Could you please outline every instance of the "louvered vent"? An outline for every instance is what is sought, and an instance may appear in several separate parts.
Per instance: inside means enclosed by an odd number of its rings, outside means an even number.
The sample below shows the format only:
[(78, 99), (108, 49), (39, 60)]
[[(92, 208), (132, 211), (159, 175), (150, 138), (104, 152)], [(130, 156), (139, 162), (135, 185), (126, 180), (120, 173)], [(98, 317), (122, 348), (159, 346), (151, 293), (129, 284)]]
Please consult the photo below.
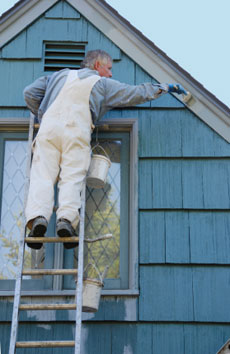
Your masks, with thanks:
[(44, 71), (57, 71), (66, 68), (75, 69), (79, 69), (81, 61), (85, 58), (85, 49), (86, 43), (45, 43), (45, 50), (44, 67)]

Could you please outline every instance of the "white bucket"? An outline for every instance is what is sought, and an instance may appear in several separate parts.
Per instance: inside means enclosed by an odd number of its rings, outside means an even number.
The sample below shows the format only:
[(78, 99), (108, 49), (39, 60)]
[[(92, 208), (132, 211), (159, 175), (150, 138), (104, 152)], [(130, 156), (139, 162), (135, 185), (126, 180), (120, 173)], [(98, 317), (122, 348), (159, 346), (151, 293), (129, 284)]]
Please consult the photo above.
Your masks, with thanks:
[[(111, 162), (108, 156), (100, 155), (96, 154), (92, 156), (91, 160), (90, 165), (86, 179), (87, 186), (97, 189), (106, 187), (105, 186), (107, 177), (109, 169), (111, 165)], [(102, 147), (98, 146), (99, 147), (106, 153)]]
[(93, 313), (98, 311), (101, 293), (101, 290), (104, 284), (100, 281), (95, 279), (92, 279), (88, 278), (83, 281), (83, 298), (82, 311), (85, 312), (89, 312)]

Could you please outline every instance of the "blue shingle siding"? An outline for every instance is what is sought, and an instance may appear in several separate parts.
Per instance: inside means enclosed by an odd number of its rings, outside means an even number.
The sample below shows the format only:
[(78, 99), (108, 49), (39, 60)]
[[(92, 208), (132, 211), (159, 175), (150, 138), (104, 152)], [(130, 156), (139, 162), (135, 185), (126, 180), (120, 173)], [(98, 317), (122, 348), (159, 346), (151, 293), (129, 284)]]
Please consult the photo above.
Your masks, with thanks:
[(229, 193), (230, 173), (230, 159), (172, 159), (140, 159), (140, 187), (139, 204), (141, 209), (155, 209), (159, 208), (174, 209), (182, 208), (189, 209), (229, 209), (230, 205)]
[[(217, 352), (220, 347), (220, 343), (224, 343), (229, 338), (230, 326), (226, 324), (216, 325), (191, 324), (187, 323), (185, 324), (175, 323), (169, 324), (165, 323), (125, 324), (121, 322), (115, 323), (101, 323), (99, 327), (96, 323), (88, 323), (83, 325), (82, 332), (83, 341), (82, 346), (84, 353), (95, 354), (101, 353), (110, 354), (126, 353), (129, 354), (153, 353), (157, 354), (174, 353), (180, 354), (201, 353), (208, 353), (212, 354)], [(30, 327), (23, 325), (20, 334), (20, 340), (42, 340), (59, 340), (61, 334), (65, 335), (65, 339), (73, 340), (75, 329), (74, 324), (63, 322), (50, 324), (46, 322), (41, 323)], [(0, 339), (2, 351), (9, 346), (9, 341), (10, 327), (9, 323), (5, 325), (0, 324)], [(32, 354), (40, 354), (63, 353), (63, 348), (55, 348), (55, 352), (52, 348), (43, 349), (36, 348), (29, 351)], [(73, 354), (73, 348), (65, 348), (65, 354)]]
[[(126, 306), (125, 297), (104, 299), (98, 312), (92, 320), (84, 324), (84, 353), (119, 354), (117, 353), (138, 354), (143, 352), (157, 354), (214, 354), (228, 338), (230, 331), (230, 296), (229, 266), (230, 262), (230, 200), (229, 195), (230, 185), (230, 145), (192, 113), (178, 100), (171, 95), (166, 95), (159, 99), (131, 109), (114, 110), (106, 115), (107, 118), (138, 118), (139, 134), (138, 157), (139, 188), (137, 192), (139, 201), (139, 272), (140, 296), (133, 298), (134, 317), (129, 313), (130, 309)], [(145, 81), (156, 82), (104, 35), (68, 4), (61, 1), (2, 48), (0, 63), (0, 117), (23, 117), (28, 115), (22, 95), (22, 89), (40, 75), (44, 75), (43, 48), (43, 41), (60, 41), (86, 42), (86, 50), (101, 48), (109, 52), (114, 59), (113, 78), (132, 84), (138, 84)], [(20, 336), (26, 336), (30, 327), (34, 338), (41, 335), (47, 338), (53, 329), (55, 339), (65, 328), (67, 336), (73, 335), (74, 330), (73, 319), (65, 312), (54, 319), (39, 323), (36, 330), (25, 323)], [(9, 336), (9, 323), (2, 321), (10, 321), (11, 305), (6, 300), (0, 303), (2, 310), (0, 333), (0, 340), (3, 353)], [(30, 319), (24, 314), (23, 321), (38, 321), (35, 317)]]
[(81, 16), (79, 12), (67, 3), (64, 1), (59, 1), (58, 3), (45, 13), (45, 18), (60, 19), (79, 19)]
[[(171, 110), (161, 109), (156, 110), (142, 111), (139, 112), (139, 127), (140, 131), (139, 138), (139, 158), (156, 157), (182, 157), (203, 158), (208, 157), (212, 158), (219, 157), (230, 157), (230, 144), (225, 141), (191, 112), (187, 109), (175, 109)], [(171, 97), (171, 95), (167, 95), (162, 97)], [(155, 100), (154, 102), (159, 102), (159, 100)]]
[(143, 321), (161, 321), (198, 322), (229, 322), (229, 314), (228, 310), (230, 306), (230, 297), (227, 295), (229, 291), (229, 268), (222, 266), (212, 266), (164, 265), (156, 265), (152, 266), (140, 266), (140, 285), (141, 289), (140, 302), (140, 319)]
[(162, 264), (166, 263), (183, 264), (218, 264), (229, 265), (229, 256), (230, 240), (229, 236), (230, 230), (230, 211), (194, 210), (172, 210), (168, 211), (154, 210), (140, 212), (140, 264)]

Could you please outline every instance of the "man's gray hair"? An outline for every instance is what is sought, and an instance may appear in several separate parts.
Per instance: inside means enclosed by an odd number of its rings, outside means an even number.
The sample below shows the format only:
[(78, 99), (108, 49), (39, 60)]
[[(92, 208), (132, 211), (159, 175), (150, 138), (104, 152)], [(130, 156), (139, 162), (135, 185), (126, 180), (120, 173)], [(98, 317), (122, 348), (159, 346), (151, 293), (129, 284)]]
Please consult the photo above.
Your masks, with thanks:
[(106, 60), (107, 61), (111, 61), (112, 63), (112, 59), (110, 55), (106, 52), (102, 50), (91, 50), (93, 51), (88, 51), (85, 58), (84, 59), (81, 64), (81, 68), (87, 68), (94, 69), (95, 62), (98, 61), (102, 63), (103, 62)]

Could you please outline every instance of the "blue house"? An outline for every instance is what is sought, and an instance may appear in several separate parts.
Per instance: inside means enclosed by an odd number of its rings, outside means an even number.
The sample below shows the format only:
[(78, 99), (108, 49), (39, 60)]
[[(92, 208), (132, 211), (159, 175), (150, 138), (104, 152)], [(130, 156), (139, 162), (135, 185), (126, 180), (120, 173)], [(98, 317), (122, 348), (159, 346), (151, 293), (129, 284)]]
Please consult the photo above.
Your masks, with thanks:
[[(106, 265), (109, 265), (98, 313), (83, 313), (82, 354), (205, 354), (215, 354), (230, 336), (230, 175), (230, 109), (221, 102), (128, 22), (103, 0), (21, 0), (0, 17), (0, 260), (0, 346), (2, 354), (8, 352), (18, 248), (24, 194), (29, 116), (22, 94), (24, 87), (40, 76), (48, 75), (65, 67), (78, 68), (87, 51), (100, 48), (110, 53), (113, 59), (113, 78), (131, 84), (146, 82), (179, 82), (192, 94), (187, 101), (177, 95), (167, 94), (157, 100), (133, 108), (115, 109), (107, 114), (96, 130), (93, 141), (99, 141), (109, 154), (112, 162), (106, 187), (99, 191), (88, 190), (87, 201), (86, 236), (90, 238), (110, 232), (114, 235), (113, 239), (86, 246), (86, 260), (102, 273)], [(73, 340), (75, 331), (75, 311), (50, 311), (24, 311), (20, 316), (19, 340)], [(75, 279), (71, 276), (46, 277), (30, 276), (23, 280), (23, 294), (28, 302), (34, 303), (61, 302), (71, 303), (75, 301)], [(48, 244), (39, 251), (32, 251), (26, 247), (25, 267), (42, 268), (63, 268), (76, 267), (77, 260), (76, 251), (63, 249), (61, 244)], [(18, 353), (72, 353), (74, 349), (20, 349)], [(55, 232), (55, 214), (53, 216), (47, 233), (52, 237)]]

